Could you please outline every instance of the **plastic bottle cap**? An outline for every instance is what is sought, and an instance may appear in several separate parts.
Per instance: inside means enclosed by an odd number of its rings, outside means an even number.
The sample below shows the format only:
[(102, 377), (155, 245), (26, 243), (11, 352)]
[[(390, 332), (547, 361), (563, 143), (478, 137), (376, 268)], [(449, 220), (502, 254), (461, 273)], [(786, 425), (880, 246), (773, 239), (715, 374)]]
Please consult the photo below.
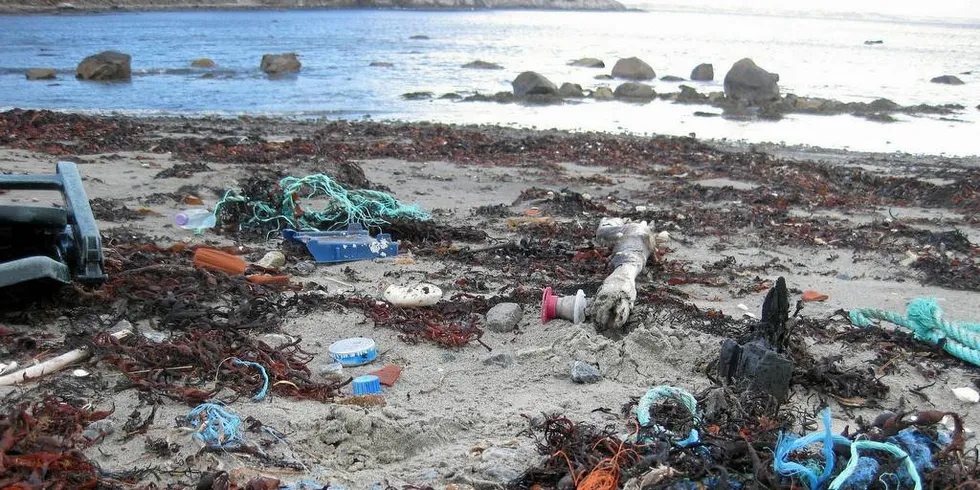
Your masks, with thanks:
[(189, 220), (187, 215), (184, 213), (179, 213), (175, 215), (175, 223), (179, 226), (183, 226), (187, 224)]
[(365, 395), (378, 394), (382, 393), (379, 377), (372, 375), (363, 375), (353, 379), (353, 395)]
[(552, 293), (552, 289), (550, 286), (543, 289), (542, 302), (542, 315), (541, 313), (542, 324), (546, 323), (552, 319), (556, 318), (556, 309), (558, 297)]
[(328, 349), (329, 354), (337, 361), (346, 366), (357, 366), (369, 363), (375, 360), (377, 356), (376, 342), (368, 338), (355, 337), (341, 340), (330, 345)]

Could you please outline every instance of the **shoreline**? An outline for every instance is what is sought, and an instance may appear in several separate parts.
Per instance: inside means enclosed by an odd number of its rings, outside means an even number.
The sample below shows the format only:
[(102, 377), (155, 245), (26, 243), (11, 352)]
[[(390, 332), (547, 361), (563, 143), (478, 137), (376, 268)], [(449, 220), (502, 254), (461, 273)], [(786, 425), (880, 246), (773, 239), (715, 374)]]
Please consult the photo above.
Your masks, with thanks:
[[(96, 290), (66, 287), (51, 298), (23, 301), (0, 295), (0, 361), (27, 364), (81, 345), (96, 345), (82, 378), (65, 370), (19, 387), (0, 387), (9, 411), (59, 397), (59, 415), (79, 411), (73, 423), (37, 425), (37, 435), (84, 464), (100, 482), (194, 488), (221, 467), (240, 487), (255, 475), (360, 488), (428, 488), (446, 490), (554, 487), (568, 467), (561, 459), (544, 475), (531, 471), (556, 450), (543, 453), (526, 431), (531, 421), (557, 413), (585, 426), (633, 430), (632, 414), (616, 409), (655, 385), (673, 385), (697, 396), (698, 406), (737, 387), (720, 388), (710, 364), (718, 359), (722, 341), (751, 335), (768, 289), (782, 276), (791, 290), (790, 307), (806, 289), (828, 295), (821, 301), (801, 302), (788, 350), (795, 360), (789, 400), (746, 418), (730, 406), (754, 399), (749, 392), (705, 413), (705, 435), (716, 448), (752, 437), (762, 458), (773, 453), (780, 432), (808, 433), (809, 415), (829, 406), (835, 432), (890, 411), (935, 410), (960, 414), (964, 426), (977, 429), (980, 413), (950, 395), (950, 389), (974, 385), (977, 369), (896, 327), (854, 327), (841, 312), (869, 306), (899, 312), (915, 297), (937, 297), (950, 320), (980, 319), (980, 168), (938, 158), (832, 152), (789, 160), (757, 145), (726, 150), (693, 138), (414, 123), (299, 121), (262, 117), (228, 119), (101, 117), (46, 111), (0, 112), (0, 172), (49, 174), (58, 160), (76, 161), (100, 229), (110, 282)], [(378, 191), (431, 213), (430, 221), (396, 220), (377, 226), (400, 242), (398, 257), (311, 266), (309, 252), (267, 234), (273, 225), (248, 225), (252, 207), (224, 212), (220, 225), (199, 234), (174, 226), (174, 215), (199, 201), (212, 208), (230, 189), (270, 200), (282, 178), (327, 175), (347, 188)], [(542, 289), (594, 298), (608, 272), (612, 251), (595, 244), (597, 225), (604, 216), (644, 221), (670, 236), (636, 280), (636, 302), (622, 331), (602, 330), (592, 323), (540, 319)], [(328, 345), (348, 337), (369, 337), (377, 343), (378, 359), (370, 366), (342, 368), (346, 379), (393, 363), (402, 375), (383, 391), (382, 406), (369, 404), (320, 370), (329, 363)], [(251, 286), (243, 278), (193, 267), (194, 247), (223, 248), (255, 263), (269, 251), (283, 252), (288, 286)], [(189, 408), (214, 399), (255, 428), (240, 431), (245, 446), (206, 450), (186, 426)], [(380, 294), (389, 285), (410, 285), (422, 281), (441, 287), (443, 300), (426, 309), (386, 308)], [(712, 456), (732, 481), (751, 482), (772, 468), (723, 451)], [(937, 459), (923, 484), (947, 489), (973, 461)], [(257, 372), (227, 363), (234, 356), (268, 366), (269, 389), (261, 403), (249, 400), (264, 384)], [(491, 306), (514, 303), (524, 312), (510, 327), (490, 326)], [(697, 452), (672, 452), (664, 464), (684, 469), (669, 484), (701, 477), (697, 467), (683, 467)], [(0, 192), (0, 204), (47, 202), (47, 194)], [(595, 366), (601, 378), (591, 385), (573, 381), (575, 361)], [(105, 343), (101, 333), (121, 325), (141, 333), (126, 341)], [(86, 427), (98, 434), (70, 451)], [(87, 409), (110, 419), (109, 431)], [(688, 424), (666, 412), (664, 422)], [(433, 328), (449, 335), (424, 337)], [(303, 202), (304, 214), (319, 204)]]
[[(86, 6), (76, 6), (69, 8), (54, 6), (38, 6), (31, 3), (23, 5), (0, 4), (0, 15), (18, 16), (47, 15), (77, 16), (122, 13), (172, 12), (251, 11), (307, 11), (330, 10), (380, 10), (438, 12), (463, 11), (556, 11), (579, 12), (636, 12), (645, 10), (625, 7), (614, 0), (599, 0), (603, 2), (617, 3), (618, 5), (587, 7), (589, 6), (565, 7), (553, 0), (544, 0), (553, 4), (549, 6), (537, 6), (532, 3), (536, 0), (507, 0), (528, 5), (494, 6), (443, 5), (371, 5), (345, 0), (337, 1), (330, 0), (322, 2), (306, 2), (305, 6), (250, 5), (233, 3), (212, 5), (197, 5), (193, 4), (175, 5), (166, 4), (162, 5)], [(308, 5), (310, 3), (321, 3), (318, 5)]]

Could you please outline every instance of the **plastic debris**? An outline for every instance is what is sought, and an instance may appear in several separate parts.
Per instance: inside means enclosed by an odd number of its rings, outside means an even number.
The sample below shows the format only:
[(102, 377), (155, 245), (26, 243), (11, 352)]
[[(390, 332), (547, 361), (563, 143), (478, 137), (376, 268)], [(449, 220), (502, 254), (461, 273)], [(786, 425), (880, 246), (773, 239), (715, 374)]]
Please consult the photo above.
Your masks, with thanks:
[(352, 388), (354, 395), (373, 395), (380, 394), (382, 391), (379, 377), (372, 375), (363, 375), (353, 379)]
[(346, 231), (316, 231), (312, 232), (296, 231), (289, 229), (283, 231), (283, 235), (286, 240), (304, 244), (318, 263), (331, 263), (367, 260), (378, 258), (395, 257), (398, 252), (398, 245), (389, 234), (381, 233), (373, 237), (360, 225), (355, 223), (350, 225)]
[(357, 337), (336, 341), (328, 347), (329, 354), (338, 362), (345, 366), (357, 366), (366, 364), (374, 361), (377, 357), (377, 350), (375, 341), (369, 338)]
[(577, 291), (576, 295), (560, 297), (552, 294), (552, 287), (546, 287), (543, 291), (541, 307), (542, 312), (541, 314), (542, 324), (546, 323), (552, 319), (559, 318), (571, 321), (575, 324), (581, 324), (585, 319), (585, 314), (588, 303), (585, 294), (581, 289)]
[(807, 302), (820, 302), (825, 301), (829, 299), (829, 295), (810, 290), (806, 290), (808, 291), (804, 291), (801, 297), (802, 301)]
[(399, 377), (402, 371), (401, 367), (396, 365), (390, 364), (378, 370), (368, 373), (369, 375), (373, 375), (378, 377), (381, 384), (388, 387), (392, 387)]
[(189, 424), (196, 430), (193, 436), (202, 441), (209, 447), (222, 448), (236, 447), (243, 442), (239, 430), (241, 420), (238, 416), (232, 413), (222, 406), (214, 403), (205, 403), (193, 408), (186, 418)]
[(958, 400), (971, 403), (976, 403), (980, 402), (980, 393), (976, 390), (972, 388), (968, 387), (961, 387), (952, 389), (953, 394)]
[(425, 283), (421, 283), (410, 286), (404, 286), (392, 285), (387, 287), (383, 294), (384, 300), (396, 306), (403, 307), (418, 307), (435, 305), (442, 297), (442, 290), (433, 284)]
[(231, 275), (244, 275), (247, 267), (246, 262), (241, 257), (217, 250), (203, 247), (196, 250), (193, 259), (193, 265), (204, 268), (224, 272)]
[(260, 373), (263, 380), (263, 384), (259, 392), (253, 396), (253, 400), (260, 401), (265, 398), (269, 387), (269, 377), (265, 368), (260, 363), (242, 360), (237, 358), (232, 359), (233, 364), (254, 367), (259, 370)]

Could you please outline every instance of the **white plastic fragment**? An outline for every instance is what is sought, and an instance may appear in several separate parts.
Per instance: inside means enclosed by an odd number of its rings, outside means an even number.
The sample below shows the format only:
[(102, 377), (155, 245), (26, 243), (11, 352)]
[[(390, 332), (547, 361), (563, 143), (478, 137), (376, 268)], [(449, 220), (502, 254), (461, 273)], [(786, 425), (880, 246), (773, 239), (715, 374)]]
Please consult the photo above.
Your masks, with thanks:
[(72, 371), (72, 375), (76, 377), (86, 377), (90, 375), (90, 373), (83, 369), (79, 368)]
[(955, 388), (952, 390), (955, 397), (961, 401), (972, 403), (976, 403), (980, 402), (980, 394), (975, 389), (968, 387), (961, 387), (959, 388)]
[(442, 297), (442, 292), (440, 288), (430, 283), (420, 283), (410, 286), (402, 286), (392, 285), (385, 289), (383, 296), (384, 300), (396, 306), (406, 307), (430, 306), (437, 303)]

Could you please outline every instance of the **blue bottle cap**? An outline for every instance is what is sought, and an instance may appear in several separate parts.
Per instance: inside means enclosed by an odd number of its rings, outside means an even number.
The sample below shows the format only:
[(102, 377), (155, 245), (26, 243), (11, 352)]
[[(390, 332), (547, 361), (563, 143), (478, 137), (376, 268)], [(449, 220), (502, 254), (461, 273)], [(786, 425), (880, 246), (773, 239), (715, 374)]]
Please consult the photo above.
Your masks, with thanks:
[(363, 375), (353, 379), (353, 395), (363, 395), (380, 394), (382, 391), (378, 376), (372, 375)]

